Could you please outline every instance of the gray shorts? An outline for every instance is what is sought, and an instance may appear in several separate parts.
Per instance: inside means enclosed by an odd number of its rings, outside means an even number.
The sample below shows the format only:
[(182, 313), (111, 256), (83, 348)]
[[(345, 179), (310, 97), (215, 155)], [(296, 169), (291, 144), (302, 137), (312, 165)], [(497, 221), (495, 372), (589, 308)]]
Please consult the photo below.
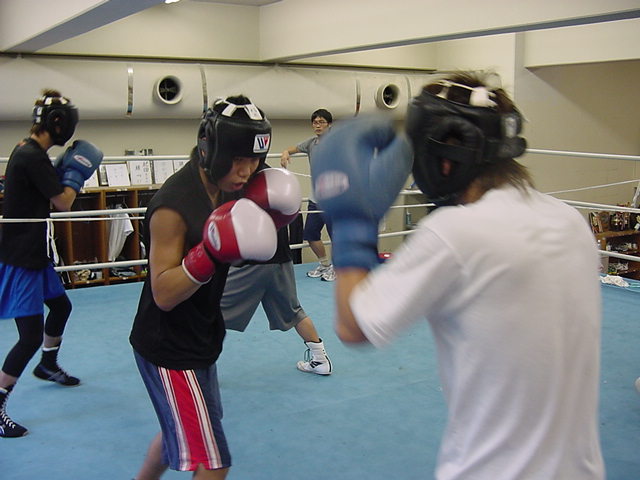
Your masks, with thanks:
[(277, 330), (286, 331), (295, 326), (307, 316), (302, 308), (298, 299), (292, 260), (282, 264), (269, 264), (247, 265), (238, 268), (234, 267), (230, 268), (221, 304), (222, 313), (227, 329), (244, 331), (261, 302), (269, 322), (270, 330)]

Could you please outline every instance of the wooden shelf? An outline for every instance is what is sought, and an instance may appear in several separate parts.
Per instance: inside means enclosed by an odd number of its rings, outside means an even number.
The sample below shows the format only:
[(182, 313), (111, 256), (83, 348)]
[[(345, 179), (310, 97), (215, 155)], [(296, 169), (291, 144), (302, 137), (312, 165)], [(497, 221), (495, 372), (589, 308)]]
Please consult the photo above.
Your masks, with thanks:
[[(108, 220), (92, 220), (90, 221), (64, 221), (55, 223), (55, 235), (58, 252), (65, 265), (99, 263), (108, 262), (109, 229), (107, 224)], [(120, 205), (124, 208), (146, 207), (160, 185), (147, 186), (89, 188), (81, 191), (72, 207), (72, 211), (101, 210), (111, 208), (115, 205)], [(79, 280), (75, 271), (67, 272), (65, 286), (69, 288), (80, 288), (92, 286), (141, 281), (145, 278), (143, 266), (131, 267), (134, 276), (116, 276), (106, 267), (93, 272), (100, 272), (99, 278), (87, 280)], [(132, 219), (133, 231), (126, 239), (121, 254), (127, 260), (137, 260), (142, 257), (140, 247), (142, 220)]]
[(613, 231), (608, 231), (594, 234), (598, 240), (612, 238), (628, 236), (636, 235), (640, 235), (639, 231), (632, 229), (631, 230)]
[[(108, 262), (108, 253), (109, 231), (107, 225), (108, 220), (74, 221), (54, 221), (54, 227), (56, 246), (64, 265), (100, 263)], [(72, 206), (72, 211), (105, 210), (111, 205), (119, 203), (129, 208), (146, 207), (160, 185), (142, 185), (138, 186), (89, 188), (81, 190)], [(118, 283), (141, 281), (145, 278), (144, 265), (131, 267), (134, 275), (126, 277), (115, 276), (106, 268), (92, 270), (99, 277), (85, 280), (79, 279), (76, 271), (63, 272), (61, 275), (66, 288), (80, 288)], [(142, 258), (140, 246), (142, 221), (137, 219), (131, 219), (133, 231), (126, 239), (121, 255), (128, 260), (137, 260)], [(0, 215), (4, 198), (0, 191)]]
[[(640, 231), (632, 229), (631, 230), (613, 231), (607, 231), (594, 234), (596, 239), (600, 245), (600, 249), (628, 255), (637, 256), (639, 251), (638, 246), (640, 243)], [(606, 273), (633, 279), (640, 279), (640, 262), (621, 259), (614, 257), (605, 257), (603, 260), (607, 269)], [(626, 269), (622, 270), (616, 269), (614, 265), (626, 265)], [(625, 251), (618, 248), (624, 244), (628, 244), (628, 248)]]

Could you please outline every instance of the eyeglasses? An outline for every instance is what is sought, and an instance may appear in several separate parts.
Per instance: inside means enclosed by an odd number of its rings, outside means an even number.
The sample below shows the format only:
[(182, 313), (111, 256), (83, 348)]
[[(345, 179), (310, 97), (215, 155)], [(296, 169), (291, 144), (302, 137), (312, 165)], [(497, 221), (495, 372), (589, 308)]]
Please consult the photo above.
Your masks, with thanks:
[(325, 120), (314, 120), (312, 123), (313, 126), (321, 126), (326, 125), (329, 123)]

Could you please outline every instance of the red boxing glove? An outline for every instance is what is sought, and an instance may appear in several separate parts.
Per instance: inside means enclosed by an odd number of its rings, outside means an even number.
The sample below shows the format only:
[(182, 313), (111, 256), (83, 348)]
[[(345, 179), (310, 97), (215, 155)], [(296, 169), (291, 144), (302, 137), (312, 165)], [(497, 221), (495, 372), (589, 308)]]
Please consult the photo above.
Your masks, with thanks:
[(182, 266), (185, 273), (189, 278), (193, 282), (201, 285), (207, 283), (212, 277), (215, 270), (215, 264), (213, 259), (207, 252), (204, 246), (204, 242), (201, 242), (192, 248), (182, 260)]
[(182, 267), (186, 274), (194, 283), (203, 284), (210, 280), (215, 270), (215, 260), (224, 263), (232, 263), (244, 260), (266, 261), (274, 256), (277, 245), (276, 228), (270, 216), (253, 202), (247, 199), (228, 202), (214, 210), (205, 223), (203, 230), (203, 240), (189, 251), (182, 261)]
[(278, 168), (268, 168), (258, 172), (248, 183), (245, 189), (245, 197), (253, 201), (270, 215), (278, 229), (291, 223), (298, 215), (302, 198), (301, 197), (300, 186), (296, 176), (287, 170)]

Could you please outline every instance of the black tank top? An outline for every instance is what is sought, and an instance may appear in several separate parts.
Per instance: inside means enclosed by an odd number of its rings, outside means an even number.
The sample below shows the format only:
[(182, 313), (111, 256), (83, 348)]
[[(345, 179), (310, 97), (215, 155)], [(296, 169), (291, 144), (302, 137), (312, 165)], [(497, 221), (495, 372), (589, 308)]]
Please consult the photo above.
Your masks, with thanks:
[[(155, 303), (152, 296), (149, 273), (144, 284), (130, 337), (130, 343), (139, 354), (153, 364), (170, 369), (181, 370), (207, 368), (215, 362), (220, 354), (225, 333), (225, 328), (220, 307), (220, 301), (224, 288), (229, 266), (216, 262), (216, 270), (212, 280), (203, 285), (189, 298), (168, 312), (161, 311)], [(169, 208), (179, 213), (187, 225), (186, 244), (187, 251), (202, 240), (202, 229), (213, 207), (199, 176), (197, 160), (192, 159), (189, 163), (169, 178), (151, 200), (146, 212), (144, 242), (148, 253), (150, 248), (149, 223), (154, 211), (161, 207)]]
[[(50, 213), (50, 199), (63, 192), (64, 188), (60, 182), (48, 155), (34, 139), (28, 138), (15, 147), (7, 163), (3, 206), (1, 211), (5, 218), (32, 219), (46, 219)], [(47, 253), (47, 225), (43, 222), (21, 222), (0, 224), (0, 262), (10, 265), (31, 269), (43, 269), (51, 262)]]

